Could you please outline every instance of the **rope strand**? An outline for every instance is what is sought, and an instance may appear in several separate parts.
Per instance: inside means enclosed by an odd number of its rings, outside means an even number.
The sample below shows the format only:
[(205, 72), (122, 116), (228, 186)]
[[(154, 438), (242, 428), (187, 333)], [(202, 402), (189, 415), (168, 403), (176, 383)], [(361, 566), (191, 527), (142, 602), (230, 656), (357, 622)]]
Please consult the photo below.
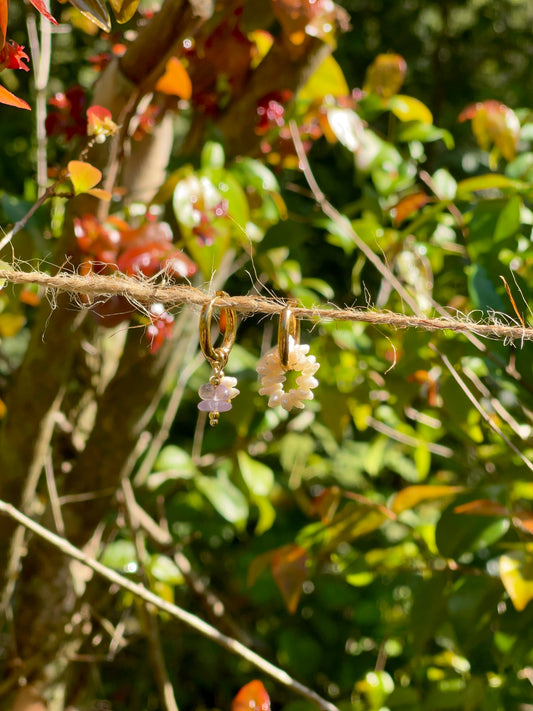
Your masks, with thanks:
[[(0, 268), (0, 279), (15, 284), (36, 284), (44, 288), (73, 295), (82, 295), (97, 299), (109, 298), (115, 295), (122, 295), (134, 304), (146, 306), (155, 303), (161, 303), (167, 306), (186, 305), (203, 308), (213, 297), (192, 286), (171, 284), (167, 285), (156, 284), (149, 281), (121, 274), (109, 276), (92, 274), (83, 276), (73, 273), (61, 273), (53, 275), (38, 271), (27, 272)], [(497, 312), (486, 314), (483, 322), (475, 321), (470, 315), (461, 318), (445, 317), (434, 318), (408, 315), (387, 311), (357, 308), (341, 308), (333, 306), (317, 306), (310, 309), (290, 306), (295, 317), (302, 320), (332, 322), (357, 322), (402, 329), (417, 328), (428, 331), (448, 331), (470, 333), (489, 338), (510, 341), (533, 341), (533, 328), (520, 326), (510, 315)], [(219, 297), (217, 303), (221, 308), (230, 307), (243, 314), (254, 314), (271, 315), (280, 314), (287, 306), (283, 299), (251, 295)]]

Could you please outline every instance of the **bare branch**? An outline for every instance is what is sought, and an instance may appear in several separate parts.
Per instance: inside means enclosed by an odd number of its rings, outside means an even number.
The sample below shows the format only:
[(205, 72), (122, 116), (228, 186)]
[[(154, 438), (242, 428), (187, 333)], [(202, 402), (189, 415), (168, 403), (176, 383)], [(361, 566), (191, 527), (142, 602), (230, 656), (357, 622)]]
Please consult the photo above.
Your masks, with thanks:
[(142, 586), (131, 581), (85, 554), (66, 540), (46, 529), (5, 501), (0, 500), (0, 512), (6, 515), (28, 529), (66, 555), (88, 567), (102, 577), (146, 602), (151, 604), (222, 647), (231, 653), (247, 661), (258, 669), (295, 693), (307, 699), (324, 711), (339, 711), (338, 707), (323, 698), (311, 689), (297, 681), (286, 672), (268, 661), (238, 641), (224, 634), (198, 617), (176, 605), (164, 600)]

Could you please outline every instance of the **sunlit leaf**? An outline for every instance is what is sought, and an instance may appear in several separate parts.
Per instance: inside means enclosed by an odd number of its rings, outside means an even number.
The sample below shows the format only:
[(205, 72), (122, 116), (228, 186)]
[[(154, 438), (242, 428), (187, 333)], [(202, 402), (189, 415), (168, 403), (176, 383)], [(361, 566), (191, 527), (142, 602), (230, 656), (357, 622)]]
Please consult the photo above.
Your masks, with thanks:
[(172, 585), (178, 585), (184, 582), (183, 574), (180, 569), (172, 559), (164, 555), (157, 554), (152, 556), (148, 567), (151, 574), (156, 580)]
[(114, 569), (126, 572), (136, 572), (138, 566), (135, 548), (134, 544), (130, 541), (119, 539), (108, 544), (105, 548), (101, 558), (102, 564)]
[(508, 189), (512, 188), (518, 190), (525, 188), (526, 184), (512, 179), (500, 174), (489, 173), (488, 174), (465, 179), (461, 181), (457, 184), (457, 197), (466, 198), (470, 193), (497, 188), (502, 189)]
[(403, 83), (407, 65), (402, 55), (392, 54), (381, 54), (377, 56), (367, 70), (364, 88), (365, 91), (374, 93), (378, 95), (386, 98), (397, 94)]
[(388, 103), (388, 107), (394, 115), (402, 121), (419, 121), (425, 124), (433, 124), (433, 117), (431, 112), (426, 105), (416, 98), (404, 95), (397, 95), (390, 98)]
[(421, 502), (445, 497), (454, 495), (463, 491), (464, 487), (458, 486), (430, 485), (414, 485), (401, 490), (394, 498), (391, 507), (394, 512), (398, 514), (405, 510), (413, 508)]
[(226, 476), (222, 475), (216, 478), (201, 476), (196, 477), (195, 483), (198, 488), (206, 497), (215, 509), (223, 518), (232, 523), (237, 523), (244, 522), (248, 515), (248, 505), (243, 493), (232, 484)]
[(253, 680), (241, 688), (232, 701), (231, 711), (270, 711), (270, 699), (263, 684), (257, 680)]
[(516, 610), (521, 611), (525, 609), (528, 604), (533, 598), (533, 558), (529, 555), (522, 551), (516, 551), (500, 557), (499, 562), (499, 573), (503, 584)]
[(352, 109), (332, 107), (327, 109), (326, 114), (329, 126), (336, 139), (352, 152), (355, 153), (359, 148), (363, 139), (364, 129), (363, 123), (359, 117)]
[(125, 23), (131, 19), (135, 12), (139, 4), (139, 0), (108, 0), (116, 19), (120, 23)]
[(110, 18), (104, 0), (69, 0), (70, 3), (84, 15), (101, 29), (106, 32), (111, 32), (111, 27)]
[(240, 471), (247, 486), (252, 493), (259, 496), (265, 496), (270, 493), (274, 484), (274, 474), (271, 468), (260, 462), (251, 458), (245, 451), (239, 450), (237, 456)]
[(298, 99), (310, 102), (316, 100), (320, 100), (327, 96), (338, 97), (342, 97), (349, 96), (350, 92), (349, 88), (341, 68), (332, 55), (328, 55), (318, 68), (310, 77), (306, 83), (298, 93)]
[(21, 99), (17, 97), (6, 89), (6, 88), (0, 85), (0, 103), (12, 106), (17, 108), (21, 108), (31, 110), (31, 108), (28, 103)]
[(301, 546), (296, 544), (289, 544), (272, 552), (270, 563), (272, 574), (277, 585), (283, 597), (286, 606), (289, 613), (294, 614), (296, 611), (302, 591), (302, 586), (307, 577), (307, 550)]
[(102, 174), (100, 170), (88, 163), (81, 161), (70, 161), (68, 164), (68, 175), (74, 187), (74, 193), (77, 195), (85, 193), (92, 189), (102, 178)]
[(155, 90), (168, 95), (174, 95), (186, 100), (190, 99), (192, 92), (192, 84), (186, 69), (177, 57), (172, 57), (167, 61), (165, 72), (158, 80), (155, 85)]
[(498, 101), (492, 100), (487, 100), (466, 107), (459, 116), (458, 121), (472, 120), (472, 130), (479, 145), (482, 149), (487, 151), (493, 143), (506, 160), (511, 161), (515, 158), (520, 132), (520, 123), (517, 116), (510, 108)]

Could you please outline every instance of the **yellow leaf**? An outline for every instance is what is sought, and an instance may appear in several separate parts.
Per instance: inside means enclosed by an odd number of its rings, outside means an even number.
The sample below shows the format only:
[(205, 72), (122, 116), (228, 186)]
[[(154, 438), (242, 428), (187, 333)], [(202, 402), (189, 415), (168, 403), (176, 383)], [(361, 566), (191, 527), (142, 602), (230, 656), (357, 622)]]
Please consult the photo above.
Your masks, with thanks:
[(88, 192), (90, 190), (101, 180), (102, 174), (100, 170), (88, 163), (81, 161), (70, 161), (68, 164), (68, 174), (74, 187), (74, 193), (77, 195)]
[(0, 337), (5, 338), (9, 338), (15, 336), (22, 328), (26, 322), (26, 318), (21, 314), (5, 313), (0, 316)]
[(389, 110), (402, 121), (419, 121), (426, 124), (433, 124), (433, 116), (427, 106), (416, 98), (404, 95), (397, 95), (390, 98), (388, 105)]
[(499, 573), (503, 584), (516, 610), (520, 611), (524, 610), (533, 597), (533, 558), (520, 551), (516, 551), (506, 555), (502, 555), (499, 560)]
[(118, 22), (122, 24), (128, 21), (134, 14), (139, 4), (139, 0), (109, 0), (109, 3)]
[(365, 91), (374, 93), (385, 98), (397, 94), (403, 83), (406, 70), (406, 63), (404, 59), (401, 55), (389, 53), (391, 54), (381, 54), (377, 56), (367, 70), (364, 88)]
[(463, 491), (464, 487), (458, 486), (432, 485), (414, 485), (401, 490), (394, 498), (391, 508), (397, 515), (405, 510), (410, 509), (423, 501), (454, 495)]
[(335, 97), (350, 96), (350, 91), (341, 68), (334, 58), (329, 54), (298, 93), (298, 98), (306, 101), (321, 100), (327, 95)]

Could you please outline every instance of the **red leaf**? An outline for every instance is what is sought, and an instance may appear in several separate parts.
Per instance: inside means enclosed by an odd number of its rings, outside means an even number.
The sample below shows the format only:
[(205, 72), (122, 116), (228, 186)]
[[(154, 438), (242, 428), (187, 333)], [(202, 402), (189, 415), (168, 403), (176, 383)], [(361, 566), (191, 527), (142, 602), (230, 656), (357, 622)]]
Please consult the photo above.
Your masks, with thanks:
[(301, 546), (294, 544), (288, 544), (272, 552), (270, 564), (273, 577), (283, 597), (286, 606), (289, 613), (294, 614), (297, 609), (302, 590), (302, 586), (307, 577), (307, 550)]
[(29, 0), (32, 5), (47, 19), (56, 25), (58, 24), (54, 17), (49, 13), (45, 4), (42, 0)]
[(6, 88), (0, 85), (0, 103), (23, 109), (32, 110), (28, 103), (17, 97), (6, 89)]
[(257, 680), (253, 680), (241, 688), (232, 701), (231, 711), (270, 711), (270, 698), (263, 684)]

